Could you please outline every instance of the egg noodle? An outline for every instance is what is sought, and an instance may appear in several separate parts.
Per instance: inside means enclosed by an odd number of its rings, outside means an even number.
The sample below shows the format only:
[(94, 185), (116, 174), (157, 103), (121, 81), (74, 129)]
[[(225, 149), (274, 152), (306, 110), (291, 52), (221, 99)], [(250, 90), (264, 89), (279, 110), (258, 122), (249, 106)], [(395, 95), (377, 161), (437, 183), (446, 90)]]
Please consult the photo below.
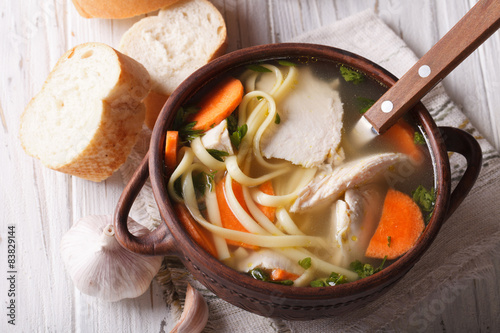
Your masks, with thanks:
[[(303, 247), (327, 248), (325, 240), (319, 237), (306, 235), (300, 230), (285, 209), (296, 199), (298, 191), (314, 177), (316, 170), (293, 166), (289, 162), (272, 163), (265, 160), (260, 149), (260, 142), (265, 131), (276, 118), (276, 102), (293, 89), (294, 83), (297, 79), (297, 69), (290, 66), (285, 74), (278, 67), (266, 64), (262, 66), (275, 73), (275, 81), (269, 92), (256, 90), (257, 73), (247, 70), (242, 76), (247, 93), (243, 97), (238, 109), (238, 126), (246, 124), (248, 129), (240, 144), (237, 154), (225, 157), (223, 162), (213, 157), (203, 145), (200, 137), (193, 139), (189, 147), (183, 147), (180, 151), (181, 158), (168, 183), (168, 193), (174, 201), (184, 204), (197, 222), (213, 234), (218, 255), (221, 261), (231, 256), (225, 239), (232, 240), (264, 248), (293, 248), (297, 251)], [(193, 182), (193, 173), (205, 172), (209, 174), (215, 171), (225, 173), (225, 192), (229, 206), (241, 224), (248, 232), (227, 229), (222, 226), (217, 197), (213, 191), (207, 190), (205, 194), (205, 202), (208, 220), (201, 214)], [(292, 188), (291, 192), (278, 195), (270, 195), (258, 190), (258, 186), (285, 174), (289, 180), (288, 187)], [(242, 185), (244, 200), (249, 213), (240, 205), (232, 187), (233, 179)], [(258, 207), (256, 203), (265, 206), (277, 208), (277, 224), (270, 220)], [(251, 162), (257, 163), (260, 170), (268, 170), (258, 177), (250, 177)], [(182, 186), (182, 199), (176, 191), (174, 183), (180, 178)]]

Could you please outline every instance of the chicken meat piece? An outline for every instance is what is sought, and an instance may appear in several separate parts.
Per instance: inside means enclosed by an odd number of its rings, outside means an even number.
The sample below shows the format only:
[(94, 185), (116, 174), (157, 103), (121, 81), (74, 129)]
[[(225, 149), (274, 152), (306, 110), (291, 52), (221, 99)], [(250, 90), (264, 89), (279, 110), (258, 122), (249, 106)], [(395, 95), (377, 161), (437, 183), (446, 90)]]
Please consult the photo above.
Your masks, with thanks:
[(327, 174), (321, 174), (312, 179), (298, 194), (297, 198), (290, 208), (290, 212), (300, 212), (323, 203), (333, 202), (339, 198), (346, 190), (367, 183), (383, 171), (389, 171), (390, 167), (397, 163), (407, 159), (406, 155), (398, 153), (384, 153), (366, 157), (340, 165)]
[(229, 153), (230, 156), (234, 154), (227, 126), (227, 120), (223, 120), (221, 123), (214, 127), (209, 130), (202, 136), (201, 141), (203, 145), (206, 149), (213, 149), (223, 151)]
[(338, 91), (334, 88), (338, 85), (337, 81), (329, 82), (322, 80), (314, 75), (309, 68), (300, 68), (298, 73), (296, 84), (289, 94), (285, 95), (277, 104), (277, 109), (280, 119), (279, 124), (271, 123), (263, 136), (260, 143), (261, 153), (267, 158), (274, 158), (283, 159), (305, 167), (316, 167), (328, 160), (338, 162), (339, 159), (343, 159), (343, 155), (339, 146), (341, 139), (341, 132), (343, 124), (343, 106)]
[(339, 245), (341, 250), (343, 264), (348, 264), (353, 261), (358, 260), (362, 260), (371, 238), (377, 227), (381, 215), (385, 191), (381, 186), (374, 184), (368, 184), (358, 188), (348, 189), (345, 193), (344, 200), (338, 200), (336, 204), (335, 220), (336, 220), (333, 236)]

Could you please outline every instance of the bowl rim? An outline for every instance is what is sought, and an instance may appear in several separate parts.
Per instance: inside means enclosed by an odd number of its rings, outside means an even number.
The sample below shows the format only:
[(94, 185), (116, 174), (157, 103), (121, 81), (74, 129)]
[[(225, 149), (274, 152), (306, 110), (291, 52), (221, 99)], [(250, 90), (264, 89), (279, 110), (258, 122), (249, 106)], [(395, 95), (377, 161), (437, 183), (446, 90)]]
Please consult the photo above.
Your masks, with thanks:
[[(234, 288), (243, 287), (249, 295), (259, 298), (264, 295), (278, 294), (280, 298), (295, 300), (305, 299), (322, 300), (342, 299), (356, 295), (360, 298), (377, 290), (383, 288), (402, 277), (418, 261), (434, 240), (445, 219), (451, 191), (450, 168), (445, 145), (437, 126), (423, 104), (418, 103), (411, 111), (427, 134), (431, 148), (436, 180), (437, 199), (433, 215), (415, 246), (389, 266), (374, 275), (345, 284), (332, 287), (296, 287), (284, 286), (256, 280), (245, 274), (234, 270), (206, 252), (192, 239), (176, 219), (166, 188), (168, 178), (165, 173), (163, 151), (166, 131), (172, 122), (175, 114), (179, 107), (210, 81), (219, 77), (221, 73), (246, 63), (255, 63), (266, 59), (302, 56), (338, 62), (361, 71), (365, 74), (389, 87), (397, 81), (396, 77), (380, 66), (365, 58), (345, 50), (323, 45), (303, 43), (281, 43), (255, 46), (234, 51), (218, 58), (197, 70), (181, 83), (168, 99), (159, 116), (151, 137), (149, 160), (149, 168), (153, 193), (161, 215), (176, 243), (179, 257), (192, 263), (201, 273), (214, 279), (224, 279), (224, 288)], [(191, 248), (188, 256), (184, 253)]]

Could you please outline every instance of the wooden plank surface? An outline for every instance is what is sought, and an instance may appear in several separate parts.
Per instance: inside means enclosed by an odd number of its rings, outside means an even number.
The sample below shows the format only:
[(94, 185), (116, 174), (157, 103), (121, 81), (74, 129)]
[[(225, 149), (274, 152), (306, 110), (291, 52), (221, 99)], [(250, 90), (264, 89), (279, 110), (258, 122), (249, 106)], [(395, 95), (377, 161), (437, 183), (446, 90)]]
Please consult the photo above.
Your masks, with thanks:
[[(116, 174), (104, 182), (97, 184), (49, 170), (23, 152), (18, 139), (19, 116), (30, 99), (41, 87), (46, 77), (61, 54), (68, 49), (82, 42), (98, 41), (117, 47), (122, 34), (139, 18), (120, 20), (84, 19), (78, 15), (70, 1), (60, 0), (42, 1), (27, 0), (23, 1), (1, 1), (0, 6), (0, 86), (0, 171), (0, 239), (1, 250), (5, 251), (7, 225), (16, 225), (17, 259), (17, 314), (15, 327), (8, 325), (3, 311), (0, 322), (0, 332), (156, 332), (172, 328), (174, 319), (167, 316), (166, 306), (158, 286), (153, 283), (151, 290), (137, 299), (109, 304), (84, 295), (75, 289), (64, 269), (59, 250), (61, 237), (78, 218), (92, 214), (111, 214), (123, 187), (120, 175)], [(474, 4), (475, 0), (416, 1), (374, 0), (335, 1), (319, 0), (305, 1), (289, 0), (213, 0), (223, 15), (228, 26), (229, 51), (253, 45), (280, 42), (372, 7), (388, 25), (401, 36), (418, 55), (422, 55)], [(500, 35), (497, 31), (486, 43), (444, 80), (445, 89), (482, 134), (500, 150), (500, 63), (497, 58), (500, 51)], [(496, 279), (472, 281), (464, 289), (445, 309), (426, 322), (426, 331), (494, 331), (500, 329), (498, 319), (500, 296), (499, 285), (500, 263), (497, 262)], [(0, 252), (2, 274), (0, 296), (3, 306), (6, 299), (6, 252)], [(396, 327), (408, 329), (407, 323), (401, 322)]]

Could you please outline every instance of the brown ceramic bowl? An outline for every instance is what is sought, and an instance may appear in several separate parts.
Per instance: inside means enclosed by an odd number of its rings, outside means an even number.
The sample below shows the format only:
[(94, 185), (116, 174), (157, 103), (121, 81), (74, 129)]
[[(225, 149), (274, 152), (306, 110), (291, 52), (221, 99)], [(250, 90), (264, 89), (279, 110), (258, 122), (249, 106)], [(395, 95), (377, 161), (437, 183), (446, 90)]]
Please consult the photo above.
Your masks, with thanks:
[[(423, 104), (417, 104), (411, 112), (428, 135), (435, 165), (437, 200), (432, 218), (416, 245), (402, 257), (380, 272), (369, 277), (353, 282), (332, 287), (304, 287), (296, 288), (259, 281), (226, 266), (206, 252), (190, 238), (175, 215), (167, 191), (167, 178), (164, 161), (165, 134), (173, 122), (175, 112), (201, 88), (225, 71), (246, 64), (274, 58), (289, 58), (322, 59), (342, 63), (359, 70), (388, 87), (392, 86), (397, 79), (381, 67), (366, 59), (348, 52), (330, 47), (308, 44), (273, 44), (253, 47), (236, 51), (216, 59), (194, 73), (182, 83), (170, 97), (164, 107), (154, 128), (149, 151), (120, 198), (115, 215), (116, 237), (122, 245), (132, 251), (146, 255), (174, 255), (179, 257), (194, 277), (221, 298), (243, 309), (265, 316), (296, 320), (306, 320), (337, 315), (361, 306), (375, 299), (409, 271), (429, 247), (443, 223), (460, 204), (475, 182), (481, 165), (481, 151), (477, 142), (468, 134), (458, 129), (437, 127)], [(126, 226), (126, 220), (132, 204), (149, 175), (155, 199), (164, 222), (154, 231), (148, 235), (138, 238), (130, 234)], [(450, 169), (447, 151), (457, 152), (466, 157), (468, 164), (467, 169), (456, 188), (451, 193)]]

